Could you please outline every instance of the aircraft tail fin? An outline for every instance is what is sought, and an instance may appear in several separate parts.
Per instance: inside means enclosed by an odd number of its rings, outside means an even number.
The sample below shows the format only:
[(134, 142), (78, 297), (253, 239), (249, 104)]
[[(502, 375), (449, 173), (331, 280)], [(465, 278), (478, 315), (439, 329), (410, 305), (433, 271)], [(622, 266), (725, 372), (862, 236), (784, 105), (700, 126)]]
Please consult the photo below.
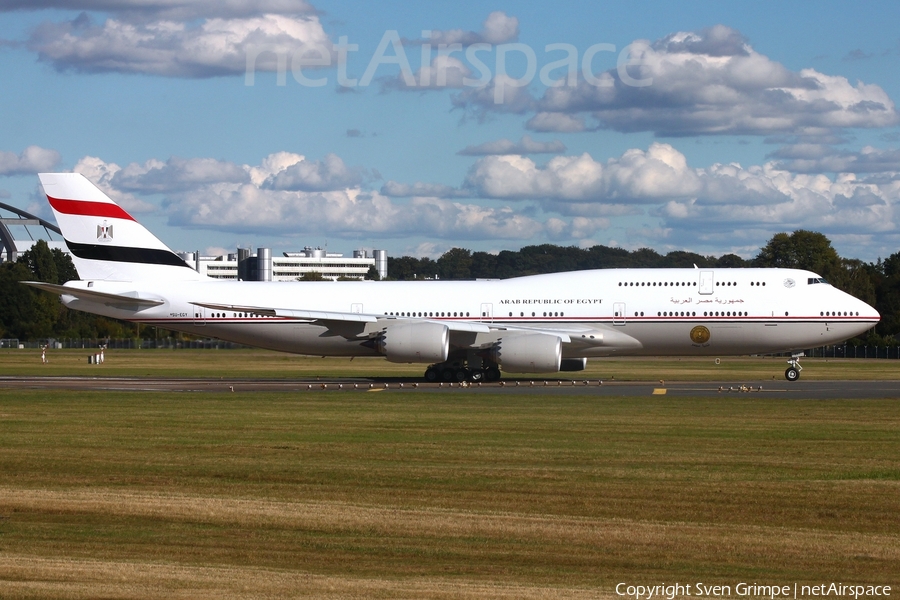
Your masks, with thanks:
[(81, 174), (75, 173), (42, 173), (39, 177), (80, 277), (85, 279), (129, 281), (140, 280), (197, 280), (205, 278), (189, 266), (160, 240)]

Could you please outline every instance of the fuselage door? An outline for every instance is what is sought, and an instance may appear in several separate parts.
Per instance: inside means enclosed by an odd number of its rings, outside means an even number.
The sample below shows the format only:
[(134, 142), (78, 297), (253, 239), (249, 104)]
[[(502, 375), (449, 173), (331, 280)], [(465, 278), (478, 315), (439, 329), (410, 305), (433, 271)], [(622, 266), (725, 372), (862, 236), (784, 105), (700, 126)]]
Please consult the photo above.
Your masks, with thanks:
[(699, 294), (704, 295), (711, 295), (714, 291), (714, 271), (700, 271), (699, 290)]
[(206, 308), (201, 306), (192, 305), (193, 312), (194, 318), (194, 325), (199, 326), (204, 326), (206, 323)]
[(625, 325), (626, 322), (625, 317), (625, 303), (620, 302), (616, 302), (613, 306), (614, 315), (613, 318), (613, 325)]
[(489, 323), (492, 322), (492, 303), (481, 303), (481, 316), (480, 321)]

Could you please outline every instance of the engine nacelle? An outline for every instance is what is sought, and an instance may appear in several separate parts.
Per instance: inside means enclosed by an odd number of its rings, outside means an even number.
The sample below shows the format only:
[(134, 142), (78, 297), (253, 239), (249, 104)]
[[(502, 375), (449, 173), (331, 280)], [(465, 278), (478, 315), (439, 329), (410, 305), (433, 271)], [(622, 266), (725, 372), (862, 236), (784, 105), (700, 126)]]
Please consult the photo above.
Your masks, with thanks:
[(375, 349), (386, 357), (388, 361), (400, 363), (433, 363), (446, 361), (449, 353), (449, 330), (447, 326), (439, 323), (406, 323), (388, 326), (376, 339), (374, 345)]
[(561, 360), (560, 371), (569, 372), (586, 370), (587, 358), (566, 358)]
[(557, 372), (560, 370), (562, 352), (561, 339), (557, 336), (545, 334), (522, 334), (520, 335), (505, 336), (497, 341), (490, 349), (490, 356), (493, 361), (501, 365), (503, 371), (513, 373)]

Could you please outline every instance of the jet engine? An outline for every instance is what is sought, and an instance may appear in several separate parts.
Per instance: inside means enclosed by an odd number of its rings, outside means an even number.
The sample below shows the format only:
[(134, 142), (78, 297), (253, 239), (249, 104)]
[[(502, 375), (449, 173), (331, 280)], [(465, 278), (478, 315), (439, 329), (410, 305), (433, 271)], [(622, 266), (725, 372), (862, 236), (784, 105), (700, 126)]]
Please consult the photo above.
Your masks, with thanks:
[(447, 326), (439, 323), (425, 323), (405, 323), (389, 326), (373, 340), (375, 349), (386, 357), (388, 361), (400, 363), (439, 363), (447, 360), (449, 351), (449, 330)]
[(499, 339), (490, 349), (489, 354), (491, 360), (501, 365), (503, 371), (513, 373), (559, 372), (562, 358), (561, 347), (561, 339), (557, 336), (545, 334), (520, 334), (522, 335), (505, 336)]

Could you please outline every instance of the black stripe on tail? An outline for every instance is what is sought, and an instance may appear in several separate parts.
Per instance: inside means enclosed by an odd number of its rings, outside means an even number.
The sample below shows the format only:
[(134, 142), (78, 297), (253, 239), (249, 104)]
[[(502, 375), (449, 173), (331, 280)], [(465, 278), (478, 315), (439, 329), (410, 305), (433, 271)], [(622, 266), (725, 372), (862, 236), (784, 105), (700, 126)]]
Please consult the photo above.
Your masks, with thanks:
[(137, 263), (192, 268), (170, 250), (114, 246), (94, 244), (81, 244), (66, 240), (66, 244), (73, 255), (81, 259), (115, 262)]

